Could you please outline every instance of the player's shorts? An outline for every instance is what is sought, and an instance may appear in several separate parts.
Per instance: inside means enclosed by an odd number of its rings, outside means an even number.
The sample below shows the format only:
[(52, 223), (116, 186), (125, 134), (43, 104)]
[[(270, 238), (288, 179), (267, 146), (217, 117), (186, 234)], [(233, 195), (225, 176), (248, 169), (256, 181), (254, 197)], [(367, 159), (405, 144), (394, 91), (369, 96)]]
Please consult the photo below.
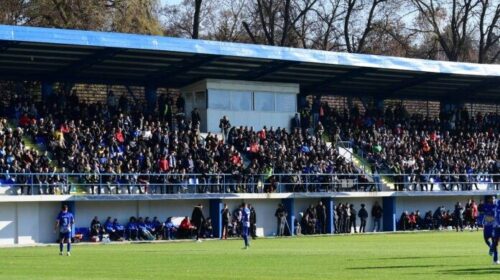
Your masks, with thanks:
[(494, 227), (491, 225), (485, 225), (483, 231), (483, 235), (485, 239), (491, 238), (495, 237), (493, 236), (494, 232)]
[(65, 239), (69, 240), (71, 236), (71, 232), (60, 232), (59, 234), (59, 238), (60, 240)]
[(245, 226), (243, 226), (242, 229), (242, 236), (248, 236), (249, 234), (249, 227)]
[(500, 238), (500, 227), (495, 227), (493, 230), (493, 237), (498, 238)]

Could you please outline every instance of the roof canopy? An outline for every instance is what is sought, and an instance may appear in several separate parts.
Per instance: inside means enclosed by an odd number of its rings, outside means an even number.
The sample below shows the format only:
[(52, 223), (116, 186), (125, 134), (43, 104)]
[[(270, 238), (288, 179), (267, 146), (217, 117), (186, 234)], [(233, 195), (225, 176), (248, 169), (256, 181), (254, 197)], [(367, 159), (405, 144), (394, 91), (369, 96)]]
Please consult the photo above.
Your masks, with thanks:
[(300, 83), (302, 93), (366, 96), (370, 95), (385, 98), (406, 98), (432, 100), (457, 100), (494, 103), (500, 102), (500, 65), (489, 65), (422, 60), (382, 56), (342, 53), (247, 44), (115, 33), (57, 29), (0, 25), (0, 80), (36, 80), (135, 85), (153, 85), (161, 87), (178, 88), (205, 78)]

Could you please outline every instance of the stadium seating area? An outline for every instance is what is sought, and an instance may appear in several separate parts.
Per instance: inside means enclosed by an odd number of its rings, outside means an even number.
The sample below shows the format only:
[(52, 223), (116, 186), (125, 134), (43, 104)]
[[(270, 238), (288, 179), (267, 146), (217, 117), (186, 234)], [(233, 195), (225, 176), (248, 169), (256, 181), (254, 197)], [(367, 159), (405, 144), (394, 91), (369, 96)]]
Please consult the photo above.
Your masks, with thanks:
[(392, 179), (397, 189), (430, 190), (437, 185), (443, 190), (451, 190), (455, 188), (462, 190), (471, 190), (481, 182), (491, 182), (495, 184), (494, 188), (498, 189), (500, 180), (499, 176), (490, 176), (486, 174), (496, 174), (500, 173), (498, 157), (500, 146), (500, 115), (493, 113), (471, 115), (464, 109), (441, 113), (439, 117), (434, 119), (418, 114), (409, 114), (403, 106), (387, 107), (385, 112), (370, 108), (362, 115), (356, 107), (350, 111), (339, 112), (329, 107), (327, 103), (322, 103), (315, 108), (314, 104), (311, 113), (309, 109), (302, 112), (302, 116), (319, 115), (318, 119), (335, 138), (350, 141), (359, 152), (372, 166), (373, 171), (393, 175)]
[[(340, 112), (316, 100), (301, 111), (300, 118), (292, 120), (293, 131), (270, 127), (257, 131), (250, 127), (231, 127), (226, 139), (216, 134), (201, 135), (197, 115), (186, 118), (184, 114), (173, 114), (174, 104), (180, 112), (184, 106), (182, 100), (175, 102), (169, 97), (161, 96), (154, 110), (146, 109), (143, 104), (130, 102), (126, 96), (117, 97), (110, 91), (105, 104), (85, 104), (74, 92), (69, 94), (55, 94), (44, 102), (34, 103), (30, 97), (19, 96), (11, 101), (10, 110), (0, 122), (0, 173), (28, 173), (27, 175), (3, 176), (2, 183), (31, 184), (38, 186), (39, 193), (69, 193), (68, 178), (57, 173), (79, 174), (76, 183), (87, 186), (88, 192), (131, 193), (136, 189), (141, 193), (165, 193), (182, 192), (192, 186), (195, 192), (259, 192), (290, 191), (335, 191), (344, 186), (351, 190), (373, 190), (376, 183), (375, 176), (367, 174), (340, 155), (334, 143), (339, 140), (348, 140), (372, 166), (372, 174), (389, 173), (398, 190), (418, 189), (433, 190), (434, 186), (442, 190), (471, 190), (479, 182), (486, 181), (499, 186), (499, 177), (487, 175), (500, 173), (498, 163), (500, 118), (497, 114), (471, 115), (465, 110), (442, 113), (439, 118), (431, 119), (418, 115), (409, 115), (403, 106), (388, 107), (385, 112), (369, 109), (363, 114), (356, 109)], [(8, 118), (16, 120), (18, 125), (9, 126)], [(352, 179), (352, 184), (345, 186), (340, 181)], [(31, 140), (32, 146), (23, 143), (24, 136)], [(27, 186), (21, 193), (36, 192)], [(30, 177), (29, 173), (46, 173)], [(324, 140), (327, 134), (333, 143)]]

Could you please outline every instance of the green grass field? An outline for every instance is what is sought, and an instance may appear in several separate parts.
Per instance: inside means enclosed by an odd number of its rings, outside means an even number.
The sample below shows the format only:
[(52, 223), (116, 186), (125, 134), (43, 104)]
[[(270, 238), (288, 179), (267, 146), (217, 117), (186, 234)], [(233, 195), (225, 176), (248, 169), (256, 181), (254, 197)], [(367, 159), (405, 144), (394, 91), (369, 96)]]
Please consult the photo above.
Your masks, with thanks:
[(58, 247), (54, 246), (41, 247), (7, 248), (0, 249), (0, 279), (427, 279), (498, 279), (500, 275), (500, 266), (494, 266), (483, 241), (481, 232), (470, 233), (437, 232), (431, 233), (389, 234), (342, 236), (302, 237), (275, 239), (261, 239), (253, 241), (249, 250), (242, 250), (242, 240), (191, 242), (170, 242), (164, 243), (103, 245), (99, 244), (74, 246), (72, 257), (58, 256)]

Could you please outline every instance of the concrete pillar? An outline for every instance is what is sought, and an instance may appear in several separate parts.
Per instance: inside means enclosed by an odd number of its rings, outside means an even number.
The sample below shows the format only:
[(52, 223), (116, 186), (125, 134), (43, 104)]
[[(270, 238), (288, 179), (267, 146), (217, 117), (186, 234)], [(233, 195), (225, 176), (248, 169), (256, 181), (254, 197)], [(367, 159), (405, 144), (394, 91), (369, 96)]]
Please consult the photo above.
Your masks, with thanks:
[(42, 81), (41, 88), (42, 96), (42, 100), (45, 101), (53, 94), (53, 84), (52, 82)]
[(383, 211), (383, 231), (396, 231), (396, 197), (383, 197), (382, 205)]
[(223, 204), (221, 199), (210, 199), (209, 202), (209, 210), (210, 216), (212, 220), (213, 231), (214, 237), (220, 238), (222, 235), (222, 214), (221, 212), (223, 208)]
[(145, 98), (147, 102), (149, 112), (153, 112), (156, 106), (157, 100), (157, 88), (154, 86), (146, 86), (145, 89)]
[(327, 233), (331, 234), (335, 233), (335, 217), (334, 213), (335, 209), (334, 210), (335, 205), (333, 197), (327, 197), (321, 199), (326, 208), (327, 220), (326, 225), (326, 229)]
[[(295, 203), (295, 199), (291, 198), (286, 198), (288, 199), (282, 199), (282, 202), (285, 209), (288, 214), (287, 218), (287, 222), (289, 227), (288, 229), (290, 232), (290, 236), (293, 236), (295, 232), (294, 224), (295, 218), (295, 206), (294, 208)], [(285, 227), (285, 231), (287, 230)]]

